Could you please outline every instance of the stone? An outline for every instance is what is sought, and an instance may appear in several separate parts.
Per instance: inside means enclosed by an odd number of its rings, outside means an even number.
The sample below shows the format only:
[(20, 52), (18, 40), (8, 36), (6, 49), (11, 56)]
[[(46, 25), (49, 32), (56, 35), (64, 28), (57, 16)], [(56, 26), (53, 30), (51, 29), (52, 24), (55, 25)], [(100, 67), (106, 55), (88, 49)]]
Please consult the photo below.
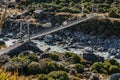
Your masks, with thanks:
[(3, 64), (9, 61), (9, 56), (5, 54), (4, 55), (0, 55), (0, 67), (1, 65), (2, 64)]
[(71, 69), (69, 72), (70, 75), (74, 75), (74, 77), (77, 73), (78, 72), (74, 69)]
[(48, 53), (44, 53), (40, 55), (40, 59), (47, 58), (49, 57), (49, 54)]
[(35, 10), (34, 13), (35, 18), (40, 19), (44, 17), (46, 17), (46, 13), (42, 10)]
[(110, 76), (108, 80), (119, 80), (120, 78), (120, 73), (116, 73), (111, 75)]
[(44, 27), (52, 27), (52, 23), (50, 22), (48, 22), (42, 25)]
[(84, 50), (88, 52), (93, 52), (93, 49), (90, 47), (85, 47)]
[(114, 56), (114, 58), (119, 59), (120, 59), (120, 54), (118, 54)]
[(5, 45), (5, 42), (4, 41), (0, 41), (0, 46)]
[(51, 34), (47, 35), (44, 37), (44, 41), (48, 43), (53, 41), (54, 39), (53, 35), (49, 35)]
[(74, 65), (69, 65), (65, 67), (65, 71), (70, 72), (70, 70), (74, 68)]
[(100, 80), (98, 75), (96, 74), (92, 74), (92, 76), (87, 80)]
[(95, 62), (103, 62), (104, 60), (104, 58), (98, 55), (96, 55), (92, 53), (84, 53), (83, 56), (83, 58), (94, 63)]
[(102, 47), (97, 48), (98, 51), (104, 52), (106, 50)]
[(115, 48), (111, 48), (109, 50), (108, 48), (108, 52), (111, 54), (109, 55), (116, 55), (117, 54), (117, 50)]
[(85, 78), (89, 79), (91, 75), (91, 73), (89, 72), (84, 72), (81, 74), (83, 74)]

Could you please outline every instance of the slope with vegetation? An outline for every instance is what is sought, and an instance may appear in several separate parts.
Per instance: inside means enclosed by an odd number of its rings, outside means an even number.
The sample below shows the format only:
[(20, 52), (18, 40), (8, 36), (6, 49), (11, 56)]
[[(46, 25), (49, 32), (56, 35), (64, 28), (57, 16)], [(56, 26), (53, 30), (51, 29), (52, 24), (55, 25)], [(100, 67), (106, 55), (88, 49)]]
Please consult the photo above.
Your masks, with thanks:
[[(55, 53), (57, 52), (51, 53), (43, 53), (37, 54), (32, 52), (22, 53), (21, 53), (12, 57), (8, 55), (1, 55), (0, 58), (0, 64), (2, 69), (6, 68), (6, 71), (14, 72), (16, 70), (18, 71), (19, 75), (29, 76), (28, 78), (36, 79), (41, 80), (57, 80), (55, 79), (64, 80), (70, 80), (71, 76), (72, 78), (72, 80), (78, 80), (83, 79), (88, 80), (86, 79), (90, 77), (87, 77), (83, 74), (86, 73), (91, 73), (90, 75), (92, 76), (93, 73), (99, 74), (98, 75), (99, 80), (101, 80), (103, 78), (107, 78), (106, 76), (116, 73), (119, 73), (120, 71), (120, 65), (116, 60), (112, 59), (104, 60), (104, 62), (96, 62), (92, 63), (92, 62), (86, 60), (80, 56), (76, 54), (68, 52), (62, 53)], [(34, 75), (34, 77), (31, 76)], [(86, 70), (87, 69), (89, 70)], [(105, 76), (102, 76), (103, 75)]]
[[(18, 4), (22, 6), (18, 6), (22, 9), (24, 9), (25, 6), (31, 10), (29, 11), (32, 11), (37, 8), (39, 9), (40, 8), (46, 10), (44, 11), (53, 12), (63, 12), (76, 13), (80, 13), (83, 6), (84, 6), (83, 12), (85, 13), (89, 13), (93, 10), (91, 8), (93, 5), (96, 12), (96, 5), (98, 5), (99, 6), (98, 11), (99, 9), (99, 13), (109, 13), (109, 16), (112, 17), (119, 18), (120, 16), (120, 1), (118, 0), (15, 0), (21, 4)], [(30, 6), (31, 5), (33, 6)]]

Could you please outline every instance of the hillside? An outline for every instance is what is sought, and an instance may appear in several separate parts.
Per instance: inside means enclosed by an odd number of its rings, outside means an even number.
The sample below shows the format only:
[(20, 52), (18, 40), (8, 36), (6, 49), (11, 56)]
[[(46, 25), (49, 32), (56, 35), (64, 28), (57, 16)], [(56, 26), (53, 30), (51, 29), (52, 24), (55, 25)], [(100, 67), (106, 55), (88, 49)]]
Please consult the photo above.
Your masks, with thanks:
[(92, 10), (91, 6), (92, 7), (93, 5), (95, 10), (96, 9), (98, 4), (98, 9), (99, 13), (110, 13), (110, 15), (108, 16), (112, 17), (116, 17), (116, 18), (120, 17), (120, 1), (118, 0), (39, 0), (41, 1), (37, 0), (15, 0), (21, 4), (23, 5), (19, 7), (21, 8), (25, 7), (25, 6), (31, 10), (31, 9), (40, 8), (46, 10), (44, 11), (53, 12), (65, 12), (76, 13), (80, 13), (83, 8), (83, 13), (90, 13)]

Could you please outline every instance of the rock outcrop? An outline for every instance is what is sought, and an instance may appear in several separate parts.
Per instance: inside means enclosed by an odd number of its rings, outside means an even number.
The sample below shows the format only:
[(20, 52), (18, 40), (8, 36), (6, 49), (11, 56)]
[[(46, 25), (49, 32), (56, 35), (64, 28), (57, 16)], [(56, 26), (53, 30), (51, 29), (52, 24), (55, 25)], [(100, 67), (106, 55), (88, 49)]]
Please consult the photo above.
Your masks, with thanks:
[(92, 53), (84, 53), (83, 56), (83, 58), (94, 63), (95, 62), (103, 62), (104, 60), (104, 58), (100, 56), (96, 55)]

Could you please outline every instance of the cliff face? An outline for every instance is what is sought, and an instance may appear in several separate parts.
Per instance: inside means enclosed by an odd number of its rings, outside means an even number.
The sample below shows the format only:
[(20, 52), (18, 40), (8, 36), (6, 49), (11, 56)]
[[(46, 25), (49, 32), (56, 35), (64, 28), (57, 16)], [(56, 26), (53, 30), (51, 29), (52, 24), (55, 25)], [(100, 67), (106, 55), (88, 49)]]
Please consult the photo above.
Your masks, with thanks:
[(107, 19), (101, 18), (103, 19), (95, 19), (84, 22), (80, 24), (76, 25), (77, 26), (72, 29), (75, 30), (77, 29), (78, 31), (78, 29), (88, 34), (92, 34), (96, 35), (100, 34), (108, 36), (116, 36), (120, 37), (120, 20), (113, 20)]
[[(2, 31), (4, 34), (13, 33), (13, 37), (16, 38), (18, 38), (20, 33), (20, 22), (14, 21), (6, 20), (4, 23)], [(45, 29), (47, 28), (40, 26), (42, 25), (30, 24), (30, 34), (35, 34)], [(28, 28), (26, 24), (23, 24), (22, 27), (22, 34), (25, 36), (27, 34), (27, 30)]]

